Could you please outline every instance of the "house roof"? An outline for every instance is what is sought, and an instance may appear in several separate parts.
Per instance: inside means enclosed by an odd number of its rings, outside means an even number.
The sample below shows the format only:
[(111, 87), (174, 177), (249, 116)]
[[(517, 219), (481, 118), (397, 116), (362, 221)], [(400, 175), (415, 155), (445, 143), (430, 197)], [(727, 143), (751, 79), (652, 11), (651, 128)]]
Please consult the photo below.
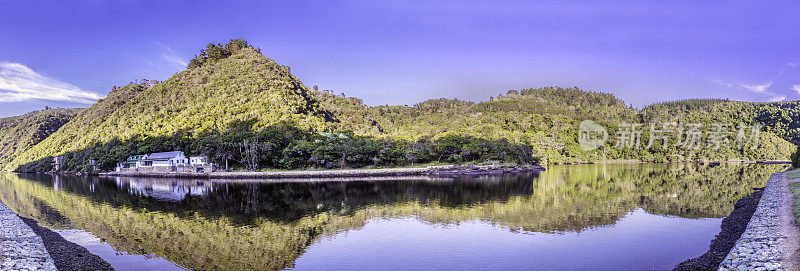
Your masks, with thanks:
[(173, 151), (171, 152), (167, 152), (153, 153), (148, 156), (147, 159), (148, 160), (166, 159), (170, 159), (178, 156), (183, 153), (180, 151)]

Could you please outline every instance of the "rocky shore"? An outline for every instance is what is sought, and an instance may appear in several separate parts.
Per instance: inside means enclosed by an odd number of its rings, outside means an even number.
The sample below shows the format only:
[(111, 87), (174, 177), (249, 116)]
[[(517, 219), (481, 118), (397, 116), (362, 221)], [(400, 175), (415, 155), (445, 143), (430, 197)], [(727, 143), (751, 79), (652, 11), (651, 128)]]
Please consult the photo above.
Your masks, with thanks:
[(39, 225), (35, 220), (22, 217), (21, 218), (36, 234), (40, 236), (46, 248), (53, 260), (56, 268), (61, 271), (101, 270), (115, 270), (112, 266), (100, 257), (91, 253), (85, 248), (77, 244), (71, 242), (65, 239), (59, 234)]
[(57, 270), (53, 260), (46, 249), (41, 237), (36, 234), (23, 220), (12, 211), (4, 204), (0, 201), (0, 270)]
[(758, 206), (740, 239), (736, 243), (734, 247), (720, 265), (719, 270), (796, 270), (797, 239), (799, 234), (794, 221), (794, 216), (791, 209), (793, 198), (783, 172), (773, 174), (768, 181)]
[(725, 258), (745, 231), (750, 220), (757, 207), (763, 193), (763, 188), (757, 188), (752, 194), (737, 201), (731, 214), (722, 220), (720, 233), (711, 242), (708, 251), (699, 257), (687, 260), (675, 266), (674, 270), (679, 271), (706, 270), (711, 271), (718, 270), (720, 264)]
[(375, 177), (398, 176), (412, 176), (445, 175), (449, 176), (460, 175), (491, 175), (541, 171), (546, 168), (536, 165), (487, 165), (483, 166), (471, 165), (448, 165), (446, 166), (434, 166), (415, 168), (364, 169), (340, 170), (322, 170), (288, 171), (244, 172), (222, 172), (200, 173), (156, 172), (111, 172), (98, 174), (102, 176), (145, 177), (174, 178), (202, 178), (225, 179), (277, 179), (300, 178), (331, 178), (354, 177)]

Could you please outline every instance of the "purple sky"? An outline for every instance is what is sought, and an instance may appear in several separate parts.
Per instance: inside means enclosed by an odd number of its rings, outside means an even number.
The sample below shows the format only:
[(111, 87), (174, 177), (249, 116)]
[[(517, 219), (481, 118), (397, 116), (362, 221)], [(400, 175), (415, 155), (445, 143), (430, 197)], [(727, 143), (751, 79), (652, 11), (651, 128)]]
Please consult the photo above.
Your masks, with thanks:
[(800, 2), (784, 1), (583, 1), (579, 2), (481, 1), (260, 1), (229, 3), (225, 1), (0, 1), (0, 108), (0, 116), (16, 115), (47, 106), (56, 107), (88, 107), (90, 101), (105, 96), (112, 87), (142, 78), (163, 80), (183, 69), (186, 62), (209, 42), (224, 43), (230, 38), (244, 38), (281, 64), (288, 65), (305, 84), (357, 96), (369, 104), (412, 104), (430, 98), (444, 97), (480, 101), (512, 89), (533, 88), (552, 85), (608, 92), (637, 107), (656, 102), (689, 98), (725, 98), (750, 101), (800, 100)]

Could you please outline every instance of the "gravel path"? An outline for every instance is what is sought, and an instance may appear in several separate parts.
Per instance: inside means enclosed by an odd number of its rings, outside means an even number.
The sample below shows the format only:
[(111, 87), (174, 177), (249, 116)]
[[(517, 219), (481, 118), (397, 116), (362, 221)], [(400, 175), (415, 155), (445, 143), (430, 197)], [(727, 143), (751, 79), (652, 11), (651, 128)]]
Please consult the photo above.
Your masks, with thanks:
[(12, 211), (4, 204), (0, 201), (0, 270), (56, 270), (53, 259), (49, 255), (41, 238)]

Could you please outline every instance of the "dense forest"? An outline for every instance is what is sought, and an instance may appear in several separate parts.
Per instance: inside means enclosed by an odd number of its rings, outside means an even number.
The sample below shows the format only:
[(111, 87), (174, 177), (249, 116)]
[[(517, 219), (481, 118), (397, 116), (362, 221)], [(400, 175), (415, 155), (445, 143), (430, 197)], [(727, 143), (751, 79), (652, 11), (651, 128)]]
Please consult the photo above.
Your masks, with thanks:
[(21, 116), (9, 117), (0, 119), (0, 163), (4, 164), (8, 162), (15, 156), (42, 141), (76, 116), (82, 109), (48, 109), (38, 111), (34, 111)]
[[(48, 118), (45, 132), (34, 138), (2, 137), (0, 162), (5, 170), (30, 171), (50, 171), (53, 156), (63, 155), (67, 171), (88, 171), (88, 159), (95, 159), (103, 170), (108, 170), (130, 155), (181, 149), (191, 155), (206, 155), (223, 168), (255, 170), (272, 169), (384, 167), (439, 163), (584, 163), (623, 160), (667, 162), (744, 159), (749, 160), (788, 159), (800, 139), (800, 106), (799, 102), (755, 103), (718, 100), (690, 100), (662, 103), (635, 110), (610, 94), (591, 92), (573, 88), (550, 87), (535, 89), (512, 90), (486, 101), (477, 103), (455, 99), (437, 99), (424, 101), (412, 106), (367, 106), (359, 99), (308, 88), (290, 73), (290, 67), (279, 65), (243, 40), (232, 40), (226, 44), (210, 44), (191, 60), (187, 69), (162, 82), (134, 83), (113, 89), (108, 96), (85, 110), (74, 110), (71, 118), (57, 120)], [(735, 130), (725, 136), (725, 143), (718, 147), (703, 143), (699, 148), (672, 148), (681, 139), (664, 139), (668, 144), (645, 148), (650, 141), (649, 124), (670, 123), (701, 123), (706, 134), (716, 122), (727, 123), (731, 126), (763, 124), (757, 141), (736, 142)], [(579, 144), (578, 125), (584, 120), (591, 120), (608, 129), (609, 140), (598, 148), (586, 152)], [(638, 147), (620, 148), (613, 140), (623, 132), (625, 123), (642, 123)], [(22, 133), (7, 124), (0, 127), (0, 135)], [(29, 128), (38, 121), (22, 117), (26, 123), (16, 126)]]

